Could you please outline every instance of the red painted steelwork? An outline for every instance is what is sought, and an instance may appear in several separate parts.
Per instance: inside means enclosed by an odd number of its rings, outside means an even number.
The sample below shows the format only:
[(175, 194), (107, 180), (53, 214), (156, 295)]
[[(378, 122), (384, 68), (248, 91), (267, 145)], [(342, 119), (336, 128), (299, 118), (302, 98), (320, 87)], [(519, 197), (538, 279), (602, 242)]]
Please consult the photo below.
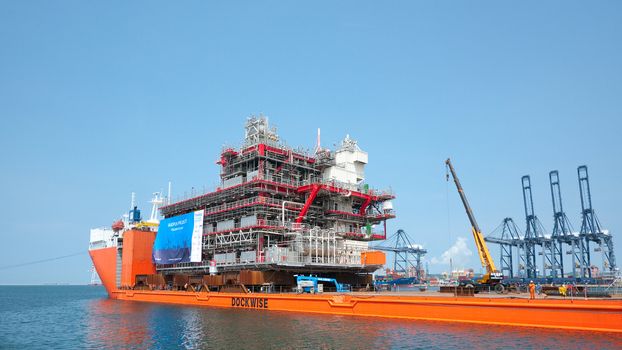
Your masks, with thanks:
[(361, 207), (359, 213), (360, 215), (364, 215), (368, 206), (369, 206), (372, 200), (371, 196), (367, 198)]
[[(206, 212), (205, 215), (206, 217), (230, 211), (248, 207), (255, 206), (271, 207), (276, 208), (281, 208), (281, 205), (270, 203), (268, 203), (264, 200), (260, 200), (267, 197), (258, 197), (258, 199), (252, 202), (216, 211), (212, 212)], [(299, 208), (289, 205), (285, 205), (285, 208), (289, 210), (296, 210)]]
[(372, 235), (368, 237), (368, 236), (362, 233), (356, 232), (345, 232), (343, 235), (344, 237), (359, 240), (382, 240), (386, 238), (386, 232), (385, 235), (373, 234)]
[[(259, 230), (272, 230), (285, 229), (285, 227), (277, 226), (265, 225), (259, 224), (261, 225), (254, 225), (242, 227), (235, 228), (221, 231), (205, 233), (204, 236), (210, 235), (214, 235), (233, 232), (235, 231), (239, 231), (252, 229)], [(260, 222), (260, 220), (257, 221)]]
[(300, 224), (303, 220), (308, 210), (315, 199), (318, 193), (322, 186), (320, 185), (314, 184), (312, 188), (311, 192), (308, 198), (300, 212), (295, 222)]
[(370, 220), (383, 220), (393, 218), (396, 216), (392, 214), (385, 214), (371, 215), (369, 216), (362, 214), (347, 212), (335, 210), (327, 210), (324, 214), (331, 215), (341, 215), (354, 217), (361, 218), (367, 218)]
[(373, 201), (377, 199), (377, 197), (366, 194), (356, 191), (352, 191), (334, 186), (330, 185), (320, 184), (311, 184), (309, 185), (302, 186), (297, 189), (297, 192), (301, 193), (313, 190), (314, 186), (320, 186), (321, 188), (334, 193), (345, 195), (350, 195), (354, 197), (361, 198), (366, 200), (370, 197)]

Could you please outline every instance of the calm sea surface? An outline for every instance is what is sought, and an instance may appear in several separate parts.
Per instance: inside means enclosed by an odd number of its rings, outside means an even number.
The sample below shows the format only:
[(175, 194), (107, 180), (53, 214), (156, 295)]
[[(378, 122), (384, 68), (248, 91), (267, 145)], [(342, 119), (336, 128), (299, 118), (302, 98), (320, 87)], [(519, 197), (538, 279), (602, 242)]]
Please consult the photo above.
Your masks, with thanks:
[(77, 286), (0, 286), (0, 349), (77, 349), (81, 348), (138, 349), (214, 348), (221, 349), (333, 349), (337, 348), (358, 349), (501, 349), (509, 348), (530, 349), (622, 349), (622, 336), (614, 334), (470, 325), (417, 321), (404, 321), (387, 319), (288, 313), (284, 312), (175, 306), (108, 300), (103, 287)]

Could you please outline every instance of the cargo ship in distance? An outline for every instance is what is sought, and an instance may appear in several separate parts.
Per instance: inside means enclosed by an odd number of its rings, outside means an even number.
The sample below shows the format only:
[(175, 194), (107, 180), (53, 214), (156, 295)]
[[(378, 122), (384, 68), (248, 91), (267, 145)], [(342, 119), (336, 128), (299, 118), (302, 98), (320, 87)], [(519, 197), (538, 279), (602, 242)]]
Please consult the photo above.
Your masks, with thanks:
[(317, 144), (313, 154), (287, 146), (269, 125), (266, 117), (260, 116), (247, 119), (243, 144), (239, 149), (224, 147), (218, 161), (221, 183), (215, 190), (172, 201), (170, 194), (154, 193), (150, 218), (144, 221), (133, 199), (129, 213), (110, 227), (91, 229), (89, 253), (103, 285), (111, 299), (217, 307), (223, 307), (475, 323), (622, 332), (622, 300), (514, 299), (494, 296), (462, 297), (409, 293), (374, 292), (373, 272), (383, 267), (386, 261), (385, 252), (373, 250), (369, 242), (387, 239), (387, 221), (397, 217), (393, 207), (394, 194), (390, 191), (373, 189), (365, 182), (365, 169), (369, 155), (348, 135), (334, 151), (320, 146), (319, 129)]

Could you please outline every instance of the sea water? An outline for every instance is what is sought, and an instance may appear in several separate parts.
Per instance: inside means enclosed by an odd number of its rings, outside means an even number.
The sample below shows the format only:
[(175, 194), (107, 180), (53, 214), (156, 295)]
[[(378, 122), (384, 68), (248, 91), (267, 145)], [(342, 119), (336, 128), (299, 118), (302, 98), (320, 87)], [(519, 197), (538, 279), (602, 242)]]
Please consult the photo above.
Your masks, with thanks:
[(180, 306), (109, 300), (102, 286), (0, 286), (0, 349), (263, 349), (511, 349), (622, 349), (622, 335), (618, 334), (481, 325), (471, 325), (454, 323), (296, 313), (272, 311)]

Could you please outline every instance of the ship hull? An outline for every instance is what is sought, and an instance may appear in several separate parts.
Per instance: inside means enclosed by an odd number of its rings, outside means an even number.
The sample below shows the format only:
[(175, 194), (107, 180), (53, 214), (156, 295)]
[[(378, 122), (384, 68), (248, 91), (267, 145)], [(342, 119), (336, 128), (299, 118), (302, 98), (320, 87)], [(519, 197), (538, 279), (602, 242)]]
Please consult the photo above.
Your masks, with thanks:
[[(166, 290), (132, 289), (130, 278), (138, 274), (153, 273), (154, 267), (146, 264), (147, 254), (136, 254), (153, 243), (152, 237), (146, 240), (131, 238), (137, 232), (127, 231), (122, 254), (114, 247), (91, 250), (90, 255), (110, 298), (120, 300), (216, 307), (239, 308), (261, 311), (282, 311), (392, 318), (533, 327), (612, 332), (622, 332), (622, 299), (616, 299), (541, 299), (533, 300), (518, 298), (510, 298), (494, 295), (490, 297), (456, 297), (443, 295), (425, 296), (414, 293), (350, 293), (346, 294), (326, 293), (322, 294), (264, 293), (240, 293), (172, 291)], [(116, 269), (128, 270), (122, 273)]]
[(93, 250), (89, 250), (89, 254), (92, 260), (94, 266), (102, 283), (106, 289), (110, 297), (113, 297), (113, 293), (116, 289), (117, 263), (117, 247), (109, 247)]
[(370, 294), (327, 294), (321, 295), (224, 293), (202, 292), (134, 290), (116, 290), (109, 294), (111, 298), (122, 300), (215, 307), (240, 308), (261, 311), (282, 311), (377, 317), (484, 324), (612, 332), (622, 332), (622, 300), (540, 300), (493, 298), (466, 298), (401, 296)]
[(252, 309), (258, 311), (281, 311), (377, 317), (484, 324), (612, 332), (622, 332), (622, 300), (544, 299), (533, 300), (498, 297), (485, 298), (481, 297), (455, 297), (439, 296), (387, 295), (372, 293), (333, 294), (284, 294), (193, 292), (179, 291), (120, 289), (116, 287), (117, 249), (112, 247), (90, 251), (90, 255), (110, 298), (119, 300), (216, 307)]

